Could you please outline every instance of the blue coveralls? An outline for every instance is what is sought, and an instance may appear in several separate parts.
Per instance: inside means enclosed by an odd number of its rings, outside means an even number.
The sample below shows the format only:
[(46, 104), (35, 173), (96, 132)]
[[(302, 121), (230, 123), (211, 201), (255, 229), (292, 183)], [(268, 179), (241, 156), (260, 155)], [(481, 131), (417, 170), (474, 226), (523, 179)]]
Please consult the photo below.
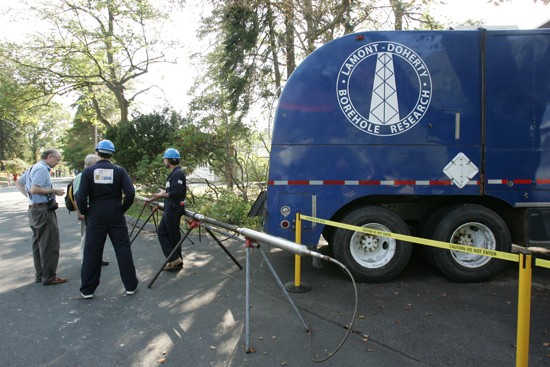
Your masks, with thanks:
[[(168, 193), (169, 197), (164, 200), (164, 210), (162, 218), (159, 224), (157, 234), (163, 253), (167, 259), (171, 252), (181, 239), (180, 226), (181, 217), (184, 215), (185, 209), (184, 204), (186, 193), (186, 179), (184, 171), (177, 165), (171, 172), (167, 179), (165, 191)], [(181, 245), (169, 260), (170, 262), (182, 257)]]
[[(123, 167), (115, 165), (106, 159), (101, 159), (95, 164), (83, 170), (80, 186), (76, 196), (76, 201), (79, 209), (86, 217), (87, 229), (81, 275), (81, 293), (85, 295), (93, 294), (100, 282), (102, 257), (107, 234), (111, 240), (116, 256), (120, 275), (126, 291), (133, 291), (137, 288), (138, 282), (132, 255), (128, 230), (124, 214), (131, 206), (135, 197), (135, 189), (127, 172)], [(124, 201), (121, 200), (124, 192)]]

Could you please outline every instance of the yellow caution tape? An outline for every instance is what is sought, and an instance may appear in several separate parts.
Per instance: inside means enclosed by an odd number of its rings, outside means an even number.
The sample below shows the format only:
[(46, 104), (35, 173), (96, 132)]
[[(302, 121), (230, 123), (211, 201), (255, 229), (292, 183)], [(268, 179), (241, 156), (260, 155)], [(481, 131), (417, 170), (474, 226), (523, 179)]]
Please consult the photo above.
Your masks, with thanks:
[[(301, 214), (301, 219), (332, 226), (355, 231), (382, 237), (392, 238), (398, 240), (436, 247), (450, 250), (463, 252), (491, 257), (515, 262), (519, 262), (519, 255), (518, 254), (492, 250), (439, 241), (389, 232), (351, 225), (308, 216)], [(537, 259), (537, 266), (539, 265), (539, 261), (545, 261)], [(546, 261), (549, 264), (550, 266), (550, 262)]]

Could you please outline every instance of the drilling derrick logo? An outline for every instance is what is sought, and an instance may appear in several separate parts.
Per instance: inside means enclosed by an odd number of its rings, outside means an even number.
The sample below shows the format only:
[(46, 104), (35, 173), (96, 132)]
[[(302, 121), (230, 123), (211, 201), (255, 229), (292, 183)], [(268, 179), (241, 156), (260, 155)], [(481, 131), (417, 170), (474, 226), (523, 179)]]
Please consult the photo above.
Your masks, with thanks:
[(398, 43), (384, 41), (370, 43), (359, 48), (349, 55), (341, 67), (337, 79), (337, 96), (341, 110), (349, 122), (362, 131), (369, 134), (379, 136), (390, 136), (400, 134), (412, 128), (423, 118), (430, 104), (432, 89), (431, 77), (424, 61), (411, 49)]

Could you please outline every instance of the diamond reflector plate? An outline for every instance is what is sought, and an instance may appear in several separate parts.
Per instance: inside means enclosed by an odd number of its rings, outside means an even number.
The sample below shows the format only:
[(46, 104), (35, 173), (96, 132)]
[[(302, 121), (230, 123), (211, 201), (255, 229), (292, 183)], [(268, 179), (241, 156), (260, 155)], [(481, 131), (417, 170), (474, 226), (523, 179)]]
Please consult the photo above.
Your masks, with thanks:
[(457, 187), (462, 188), (479, 172), (478, 168), (466, 155), (461, 152), (455, 156), (443, 170), (443, 171), (452, 181)]

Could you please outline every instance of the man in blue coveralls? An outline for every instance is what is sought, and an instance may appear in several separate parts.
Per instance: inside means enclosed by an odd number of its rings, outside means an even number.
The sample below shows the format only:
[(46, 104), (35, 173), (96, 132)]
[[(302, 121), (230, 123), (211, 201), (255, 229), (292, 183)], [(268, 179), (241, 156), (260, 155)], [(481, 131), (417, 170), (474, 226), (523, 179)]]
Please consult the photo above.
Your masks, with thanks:
[(92, 298), (100, 282), (102, 259), (105, 242), (108, 234), (113, 246), (117, 259), (120, 275), (128, 296), (134, 294), (137, 288), (138, 281), (132, 255), (128, 231), (124, 214), (131, 206), (135, 197), (135, 189), (127, 172), (123, 167), (113, 164), (110, 160), (116, 149), (110, 140), (101, 140), (96, 147), (96, 153), (100, 158), (97, 163), (85, 169), (82, 174), (79, 190), (76, 194), (77, 207), (87, 220), (87, 229), (81, 274), (81, 294), (83, 298)]
[[(77, 218), (81, 225), (81, 241), (80, 245), (81, 249), (81, 261), (83, 258), (83, 254), (84, 246), (86, 235), (86, 223), (85, 216), (81, 214), (81, 212), (76, 207), (77, 213)], [(84, 168), (89, 167), (94, 164), (99, 160), (99, 156), (95, 154), (89, 154), (85, 157), (84, 164)], [(82, 173), (83, 172), (79, 172), (76, 176), (73, 181), (73, 194), (76, 198), (76, 194), (79, 190)], [(105, 260), (102, 260), (102, 266), (106, 266), (110, 263)]]
[(161, 190), (146, 201), (148, 202), (157, 200), (164, 197), (164, 210), (162, 218), (159, 224), (157, 233), (162, 250), (168, 262), (164, 269), (170, 271), (176, 271), (182, 269), (183, 265), (181, 246), (170, 258), (170, 255), (181, 239), (180, 227), (181, 219), (185, 212), (186, 178), (184, 171), (180, 168), (180, 154), (175, 148), (168, 148), (165, 152), (163, 159), (165, 167), (169, 169), (170, 173), (166, 181), (165, 190)]

